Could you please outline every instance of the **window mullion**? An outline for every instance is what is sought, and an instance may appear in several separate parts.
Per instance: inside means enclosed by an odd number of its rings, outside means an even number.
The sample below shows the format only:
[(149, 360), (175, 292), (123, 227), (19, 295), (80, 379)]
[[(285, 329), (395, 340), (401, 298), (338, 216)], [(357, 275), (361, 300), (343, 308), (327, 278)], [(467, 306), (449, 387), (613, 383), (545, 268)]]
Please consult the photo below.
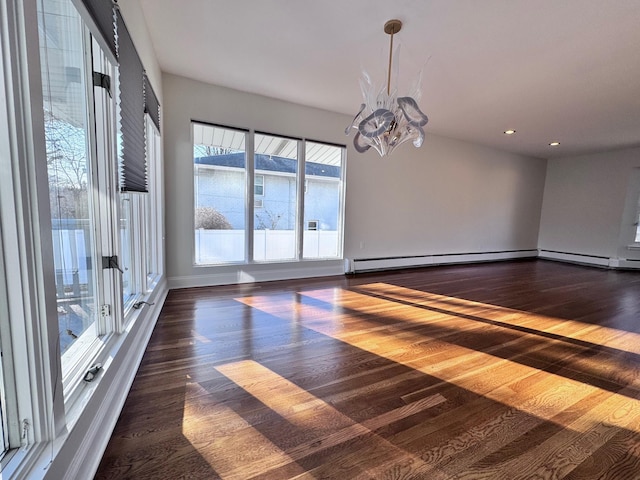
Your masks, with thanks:
[(338, 216), (338, 229), (339, 233), (338, 242), (338, 251), (337, 253), (338, 257), (342, 258), (344, 249), (344, 233), (345, 211), (345, 198), (346, 194), (345, 190), (346, 182), (347, 160), (346, 148), (341, 148), (341, 164), (340, 181), (339, 198), (340, 206)]
[(255, 154), (254, 150), (255, 140), (255, 131), (253, 130), (245, 134), (246, 176), (245, 211), (246, 212), (245, 229), (245, 257), (248, 263), (254, 262), (254, 224), (255, 212), (254, 210), (255, 196), (254, 192), (255, 188)]
[(298, 142), (298, 164), (297, 187), (297, 199), (296, 222), (296, 259), (300, 261), (303, 257), (304, 227), (304, 198), (305, 172), (306, 150), (306, 140), (302, 140)]

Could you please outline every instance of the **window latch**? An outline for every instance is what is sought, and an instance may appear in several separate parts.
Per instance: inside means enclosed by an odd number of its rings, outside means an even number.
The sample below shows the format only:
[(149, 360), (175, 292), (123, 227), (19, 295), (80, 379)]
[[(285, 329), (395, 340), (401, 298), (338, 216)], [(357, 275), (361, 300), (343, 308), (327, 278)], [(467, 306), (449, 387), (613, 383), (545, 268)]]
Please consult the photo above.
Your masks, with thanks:
[(103, 256), (102, 259), (102, 268), (105, 269), (115, 269), (119, 270), (123, 275), (125, 273), (124, 272), (118, 263), (118, 259), (117, 255), (112, 255), (114, 256)]
[(102, 364), (98, 363), (97, 363), (91, 367), (86, 373), (83, 379), (86, 382), (92, 382), (99, 371), (102, 367)]

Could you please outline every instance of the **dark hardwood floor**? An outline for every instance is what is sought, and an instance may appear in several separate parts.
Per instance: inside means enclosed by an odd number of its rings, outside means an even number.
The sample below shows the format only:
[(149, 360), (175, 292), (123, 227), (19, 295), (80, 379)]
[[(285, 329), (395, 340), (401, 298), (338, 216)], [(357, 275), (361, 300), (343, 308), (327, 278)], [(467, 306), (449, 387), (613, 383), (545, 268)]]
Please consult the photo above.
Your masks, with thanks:
[(640, 479), (640, 273), (604, 270), (539, 260), (431, 268), (296, 281), (177, 290), (170, 292), (122, 413), (95, 479), (452, 479)]

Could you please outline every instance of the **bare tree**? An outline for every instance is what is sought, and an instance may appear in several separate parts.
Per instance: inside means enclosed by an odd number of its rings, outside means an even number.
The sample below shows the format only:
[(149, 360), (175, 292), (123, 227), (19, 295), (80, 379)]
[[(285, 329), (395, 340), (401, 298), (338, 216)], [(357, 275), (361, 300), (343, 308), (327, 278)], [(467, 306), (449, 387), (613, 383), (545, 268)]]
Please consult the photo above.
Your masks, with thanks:
[(219, 146), (205, 145), (200, 144), (198, 145), (194, 145), (194, 157), (198, 158), (201, 157), (206, 157), (224, 155), (235, 153), (237, 152), (232, 149), (224, 147)]
[(257, 225), (256, 229), (261, 230), (269, 229), (272, 230), (276, 230), (279, 223), (283, 215), (282, 213), (277, 213), (273, 212), (268, 209), (264, 209), (263, 213), (256, 214)]
[(81, 219), (89, 217), (89, 211), (87, 157), (87, 142), (85, 130), (58, 118), (51, 112), (45, 110), (45, 135), (51, 211), (52, 218), (64, 219), (69, 218)]

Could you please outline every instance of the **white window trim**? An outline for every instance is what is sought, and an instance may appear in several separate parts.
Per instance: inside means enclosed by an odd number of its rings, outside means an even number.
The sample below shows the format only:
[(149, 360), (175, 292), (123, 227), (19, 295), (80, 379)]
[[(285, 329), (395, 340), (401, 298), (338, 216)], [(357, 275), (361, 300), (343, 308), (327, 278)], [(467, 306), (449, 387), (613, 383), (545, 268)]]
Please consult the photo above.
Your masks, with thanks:
[[(10, 325), (5, 321), (0, 326), (1, 341), (9, 343), (14, 352), (3, 359), (5, 381), (13, 395), (7, 395), (9, 430), (14, 449), (0, 461), (1, 478), (91, 478), (97, 469), (101, 451), (105, 446), (131, 384), (167, 292), (162, 251), (158, 254), (159, 276), (156, 288), (147, 295), (156, 306), (136, 311), (134, 320), (124, 327), (122, 335), (110, 334), (103, 337), (102, 349), (95, 358), (104, 365), (98, 380), (91, 383), (81, 382), (64, 397), (57, 343), (58, 324), (47, 319), (57, 318), (53, 253), (49, 204), (46, 166), (41, 160), (46, 154), (43, 126), (43, 105), (41, 92), (36, 0), (3, 0), (0, 4), (0, 150), (0, 169), (8, 178), (0, 189), (0, 277), (0, 296), (7, 301), (0, 306), (0, 317), (9, 317)], [(22, 419), (28, 422), (23, 440)], [(157, 181), (162, 184), (162, 170), (157, 173)], [(110, 198), (116, 199), (116, 190), (110, 190)], [(10, 272), (10, 281), (5, 282), (6, 272)], [(161, 216), (161, 204), (155, 207)], [(163, 229), (160, 215), (158, 229)], [(76, 7), (81, 8), (81, 3), (74, 0)], [(112, 229), (111, 235), (117, 235), (117, 230)]]
[[(338, 236), (337, 255), (328, 257), (304, 257), (304, 233), (307, 229), (304, 222), (304, 205), (307, 182), (305, 174), (306, 150), (306, 139), (295, 138), (271, 133), (241, 130), (236, 127), (229, 127), (221, 125), (192, 121), (191, 125), (192, 137), (192, 150), (194, 150), (194, 125), (202, 125), (244, 133), (245, 159), (245, 196), (245, 251), (244, 260), (236, 261), (219, 261), (208, 263), (198, 263), (197, 240), (194, 223), (192, 223), (194, 234), (192, 244), (192, 267), (197, 268), (205, 268), (230, 265), (246, 265), (299, 263), (308, 261), (317, 262), (342, 260), (344, 253), (344, 224), (346, 157), (346, 147), (332, 144), (341, 150), (340, 178), (326, 178), (314, 175), (307, 177), (316, 180), (321, 180), (331, 183), (337, 183), (339, 187), (339, 201), (340, 209), (337, 220)], [(258, 196), (255, 191), (255, 179), (259, 174), (265, 179), (269, 176), (279, 176), (296, 178), (295, 247), (294, 258), (267, 260), (254, 260), (255, 210), (261, 206), (256, 203), (265, 192), (263, 183), (263, 194)], [(295, 140), (297, 144), (297, 173), (265, 171), (255, 168), (255, 156), (254, 147), (256, 135), (262, 135)], [(205, 166), (192, 162), (193, 168), (193, 177), (195, 181), (201, 168), (225, 170), (230, 167), (217, 167), (210, 165)], [(197, 206), (198, 182), (194, 181), (193, 204), (193, 213)], [(309, 143), (333, 145), (315, 140)], [(246, 193), (253, 192), (252, 196)]]
[(145, 115), (147, 130), (147, 160), (149, 179), (148, 177), (150, 193), (146, 196), (148, 221), (146, 228), (148, 236), (146, 244), (147, 248), (147, 255), (150, 256), (151, 272), (147, 271), (145, 291), (149, 291), (158, 283), (164, 272), (163, 260), (164, 240), (163, 213), (157, 206), (163, 204), (162, 160), (161, 137), (149, 115)]
[[(2, 171), (10, 174), (12, 182), (5, 182), (0, 190), (0, 219), (2, 223), (3, 251), (12, 253), (4, 257), (4, 270), (11, 273), (12, 281), (5, 284), (9, 319), (24, 319), (12, 323), (10, 337), (2, 339), (11, 343), (13, 356), (12, 372), (5, 370), (5, 379), (15, 395), (8, 403), (9, 413), (9, 434), (12, 448), (24, 445), (3, 468), (2, 475), (11, 475), (28, 467), (42, 447), (43, 442), (52, 439), (63, 426), (64, 408), (62, 400), (62, 390), (58, 373), (60, 369), (60, 359), (52, 345), (47, 345), (41, 339), (54, 338), (57, 342), (57, 325), (45, 320), (52, 317), (57, 318), (55, 295), (54, 268), (44, 269), (43, 265), (53, 265), (52, 237), (45, 232), (51, 228), (46, 196), (38, 195), (37, 191), (48, 191), (46, 167), (35, 159), (45, 157), (44, 132), (35, 130), (34, 125), (42, 125), (42, 103), (33, 100), (33, 92), (38, 92), (40, 71), (38, 62), (28, 62), (26, 58), (39, 58), (37, 29), (21, 29), (22, 25), (37, 18), (35, 2), (23, 2), (19, 0), (6, 0), (0, 7), (0, 44), (6, 63), (0, 66), (0, 90), (4, 97), (0, 104), (0, 134), (6, 137), (0, 142)], [(24, 51), (27, 57), (15, 54)]]

